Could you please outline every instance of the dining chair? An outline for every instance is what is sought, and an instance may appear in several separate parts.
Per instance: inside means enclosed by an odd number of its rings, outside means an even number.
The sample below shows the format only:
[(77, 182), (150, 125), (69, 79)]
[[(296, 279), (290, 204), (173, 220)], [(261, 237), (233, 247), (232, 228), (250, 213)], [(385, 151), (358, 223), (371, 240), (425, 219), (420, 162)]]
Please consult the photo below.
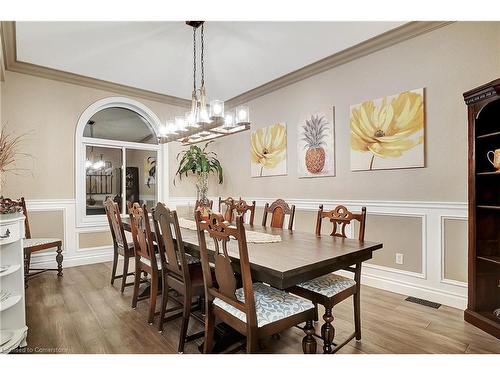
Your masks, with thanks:
[(254, 218), (255, 214), (256, 202), (252, 200), (252, 204), (250, 205), (244, 200), (240, 197), (239, 201), (234, 201), (233, 206), (233, 212), (237, 215), (243, 216), (242, 217), (245, 222), (245, 216), (247, 212), (250, 212), (250, 217), (248, 223), (251, 225), (255, 224), (254, 223)]
[(223, 199), (219, 196), (219, 203), (218, 208), (219, 206), (219, 211), (223, 216), (226, 221), (231, 222), (233, 221), (233, 212), (234, 198), (230, 197)]
[[(195, 212), (199, 207), (204, 206), (205, 206), (202, 201), (198, 200), (196, 200), (195, 205)], [(213, 200), (209, 200), (209, 201), (208, 205), (206, 205), (208, 208), (213, 209)]]
[(156, 253), (153, 236), (150, 225), (150, 220), (147, 208), (145, 204), (141, 207), (138, 203), (134, 203), (129, 210), (130, 224), (134, 244), (135, 254), (135, 267), (134, 288), (132, 302), (132, 308), (136, 308), (138, 300), (149, 298), (146, 296), (139, 298), (139, 288), (141, 281), (141, 273), (150, 274), (150, 297), (149, 295), (150, 305), (148, 319), (149, 325), (153, 324), (157, 299), (160, 274), (162, 265), (161, 261), (160, 254)]
[[(63, 276), (63, 268), (62, 264), (63, 260), (62, 249), (62, 240), (57, 238), (32, 238), (31, 234), (28, 211), (26, 205), (25, 198), (21, 196), (20, 203), (25, 219), (25, 234), (23, 242), (24, 254), (24, 263), (25, 283), (34, 276), (47, 271), (57, 271), (57, 276)], [(42, 252), (55, 251), (56, 253), (57, 268), (31, 268), (31, 254), (37, 252)]]
[(288, 214), (288, 229), (291, 230), (293, 229), (293, 224), (295, 212), (295, 205), (290, 206), (282, 199), (278, 199), (270, 205), (266, 202), (264, 209), (262, 222), (262, 226), (266, 227), (268, 214), (271, 214), (271, 218), (270, 227), (274, 228), (278, 228), (282, 229), (284, 225), (285, 218)]
[[(164, 322), (178, 316), (177, 314), (165, 319), (165, 314), (180, 310), (177, 308), (166, 309), (169, 299), (169, 295), (168, 291), (172, 289), (183, 296), (182, 309), (182, 322), (179, 337), (178, 352), (183, 353), (185, 342), (201, 337), (204, 332), (188, 336), (187, 331), (191, 314), (192, 304), (192, 298), (197, 297), (199, 302), (204, 295), (204, 290), (203, 275), (200, 260), (186, 253), (183, 241), (176, 211), (168, 208), (162, 203), (158, 202), (152, 213), (158, 249), (161, 261), (162, 285), (162, 296), (161, 309), (159, 323), (159, 331), (162, 332)], [(177, 298), (173, 301), (178, 302)]]
[[(204, 354), (212, 351), (215, 323), (216, 317), (246, 337), (246, 353), (254, 353), (257, 349), (259, 340), (277, 333), (306, 321), (304, 330), (306, 335), (302, 341), (302, 345), (304, 353), (316, 353), (316, 345), (313, 325), (314, 311), (314, 306), (310, 301), (277, 289), (262, 283), (253, 283), (251, 273), (244, 225), (242, 216), (238, 215), (235, 220), (235, 225), (228, 223), (220, 213), (210, 213), (208, 220), (203, 220), (199, 212), (196, 212), (196, 220), (205, 289), (206, 306)], [(229, 253), (230, 250), (239, 255), (239, 269), (242, 275), (243, 287), (237, 289), (237, 281)], [(208, 249), (206, 241), (205, 230), (214, 243), (214, 251)], [(215, 276), (213, 278), (209, 262), (209, 256), (213, 259), (215, 266)]]
[[(362, 262), (346, 268), (346, 270), (354, 273), (354, 279), (345, 277), (332, 273), (327, 274), (319, 277), (299, 284), (291, 288), (289, 291), (312, 301), (317, 308), (318, 303), (325, 307), (325, 314), (323, 315), (324, 323), (321, 328), (321, 334), (324, 344), (323, 349), (325, 353), (335, 353), (352, 339), (361, 340), (360, 299), (360, 286), (361, 268)], [(359, 231), (358, 238), (360, 242), (364, 241), (366, 214), (366, 208), (363, 206), (360, 214), (355, 214), (351, 212), (344, 206), (340, 205), (330, 211), (323, 211), (323, 205), (320, 205), (317, 216), (316, 231), (316, 235), (321, 236), (322, 219), (328, 219), (333, 225), (333, 229), (329, 236), (347, 238), (346, 231), (346, 226), (351, 224), (355, 220), (359, 222)], [(339, 344), (332, 350), (333, 339), (335, 330), (331, 323), (334, 319), (332, 313), (333, 307), (350, 296), (353, 296), (354, 310), (354, 318), (355, 332), (350, 335), (345, 341)]]
[[(111, 276), (111, 285), (114, 285), (115, 280), (120, 278), (122, 279), (121, 288), (121, 293), (124, 292), (125, 287), (135, 285), (132, 283), (127, 283), (127, 277), (134, 275), (134, 272), (128, 272), (130, 259), (135, 256), (134, 247), (134, 243), (127, 240), (123, 226), (119, 205), (110, 198), (107, 198), (104, 204), (106, 214), (113, 242), (113, 260)], [(122, 275), (116, 275), (116, 273), (119, 256), (124, 257), (123, 270)]]

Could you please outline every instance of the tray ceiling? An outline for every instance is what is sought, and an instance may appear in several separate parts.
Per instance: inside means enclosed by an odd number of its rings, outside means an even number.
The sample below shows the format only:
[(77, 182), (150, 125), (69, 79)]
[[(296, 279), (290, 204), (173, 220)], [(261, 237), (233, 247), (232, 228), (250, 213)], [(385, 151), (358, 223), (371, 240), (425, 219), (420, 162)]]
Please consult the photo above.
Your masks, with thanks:
[[(16, 22), (17, 59), (21, 61), (181, 98), (189, 98), (192, 85), (192, 29), (181, 22)], [(206, 81), (209, 97), (227, 100), (279, 77), (404, 24), (404, 22), (207, 22), (205, 27), (206, 65)]]

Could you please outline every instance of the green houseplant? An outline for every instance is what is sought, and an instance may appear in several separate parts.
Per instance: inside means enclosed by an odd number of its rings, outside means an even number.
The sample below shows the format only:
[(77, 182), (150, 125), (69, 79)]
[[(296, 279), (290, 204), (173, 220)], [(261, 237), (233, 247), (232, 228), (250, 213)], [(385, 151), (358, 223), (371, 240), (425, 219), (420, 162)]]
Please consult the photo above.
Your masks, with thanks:
[[(181, 180), (183, 175), (186, 177), (191, 173), (196, 176), (197, 180), (196, 184), (197, 192), (197, 200), (204, 205), (208, 206), (209, 202), (207, 197), (208, 185), (208, 177), (211, 172), (218, 176), (218, 183), (223, 184), (223, 170), (215, 152), (211, 151), (207, 151), (207, 147), (214, 141), (211, 141), (206, 143), (203, 147), (192, 145), (187, 149), (180, 152), (177, 156), (179, 163), (175, 176)], [(175, 177), (174, 179), (174, 186), (175, 184)]]

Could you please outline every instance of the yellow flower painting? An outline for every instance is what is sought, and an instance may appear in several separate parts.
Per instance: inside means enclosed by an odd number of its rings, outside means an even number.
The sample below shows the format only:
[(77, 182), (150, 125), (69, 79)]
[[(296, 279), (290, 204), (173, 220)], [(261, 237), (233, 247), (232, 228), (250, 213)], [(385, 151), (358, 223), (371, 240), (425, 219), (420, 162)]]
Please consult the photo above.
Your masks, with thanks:
[(351, 106), (350, 111), (351, 151), (351, 171), (363, 170), (388, 169), (424, 167), (424, 92), (423, 88), (397, 94)]
[(256, 177), (280, 175), (285, 175), (287, 171), (286, 161), (287, 153), (287, 139), (286, 124), (278, 123), (268, 127), (257, 129), (251, 133), (251, 143), (250, 147), (251, 157), (251, 176)]

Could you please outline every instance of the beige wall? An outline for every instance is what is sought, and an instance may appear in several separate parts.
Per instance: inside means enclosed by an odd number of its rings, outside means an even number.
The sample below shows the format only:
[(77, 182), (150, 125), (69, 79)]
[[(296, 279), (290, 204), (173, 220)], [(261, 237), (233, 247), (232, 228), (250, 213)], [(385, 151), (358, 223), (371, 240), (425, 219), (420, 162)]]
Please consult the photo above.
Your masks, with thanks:
[(468, 229), (466, 220), (461, 220), (446, 218), (443, 220), (444, 240), (444, 279), (453, 280), (463, 282), (467, 282), (467, 234)]
[[(464, 202), (466, 198), (467, 178), (467, 117), (462, 92), (496, 78), (500, 73), (500, 23), (473, 23), (459, 22), (387, 48), (261, 97), (250, 102), (252, 128), (258, 128), (285, 121), (288, 129), (288, 176), (257, 178), (250, 178), (249, 131), (217, 140), (217, 148), (225, 174), (224, 186), (211, 185), (211, 195), (238, 195), (254, 197), (276, 197), (375, 200), (452, 201)], [(350, 161), (349, 105), (407, 90), (425, 87), (426, 119), (426, 168), (364, 172), (350, 172)], [(298, 179), (296, 162), (297, 123), (302, 116), (319, 111), (331, 111), (332, 106), (336, 106), (336, 178)], [(171, 187), (171, 196), (191, 195), (184, 184), (179, 188)]]
[[(34, 238), (47, 237), (52, 238), (56, 238), (64, 240), (64, 229), (63, 212), (59, 210), (59, 211), (28, 211), (31, 235)], [(64, 247), (64, 241), (63, 244)]]
[(92, 248), (104, 246), (111, 246), (113, 243), (110, 231), (106, 231), (102, 232), (79, 233), (79, 248), (82, 249)]
[[(3, 195), (16, 197), (23, 195), (31, 199), (62, 199), (75, 197), (74, 158), (75, 131), (79, 116), (89, 105), (105, 97), (121, 96), (114, 93), (7, 71), (2, 90), (2, 99), (1, 103), (3, 120), (7, 128), (17, 134), (29, 133), (23, 145), (23, 151), (32, 155), (31, 159), (23, 159), (17, 166), (21, 168), (27, 168), (32, 172), (21, 176), (7, 175)], [(142, 99), (136, 99), (153, 110), (163, 123), (176, 114), (184, 113), (185, 109)]]

